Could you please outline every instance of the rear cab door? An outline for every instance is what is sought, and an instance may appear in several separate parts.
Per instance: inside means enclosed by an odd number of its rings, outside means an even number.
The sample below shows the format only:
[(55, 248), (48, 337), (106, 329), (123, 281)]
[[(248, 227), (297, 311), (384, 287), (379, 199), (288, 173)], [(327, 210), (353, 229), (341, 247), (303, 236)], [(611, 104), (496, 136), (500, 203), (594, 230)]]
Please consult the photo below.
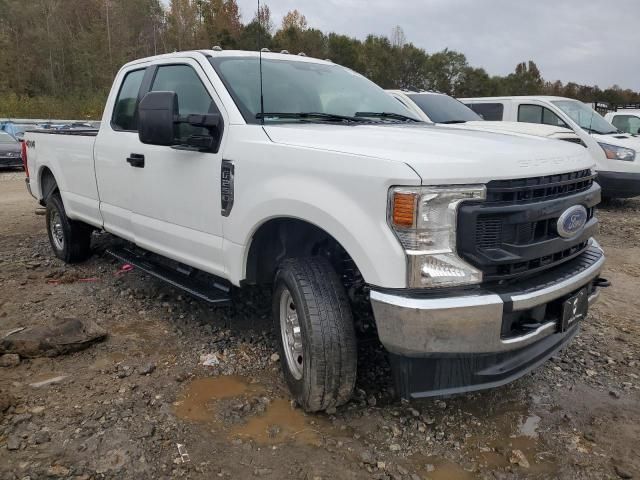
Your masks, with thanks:
[(146, 63), (125, 66), (117, 75), (106, 105), (99, 133), (94, 146), (94, 156), (95, 172), (100, 200), (100, 208), (105, 230), (129, 241), (135, 241), (131, 220), (131, 212), (136, 186), (128, 159), (131, 153), (136, 151), (140, 145), (137, 129), (137, 107), (144, 91), (148, 90), (151, 80), (151, 71)]

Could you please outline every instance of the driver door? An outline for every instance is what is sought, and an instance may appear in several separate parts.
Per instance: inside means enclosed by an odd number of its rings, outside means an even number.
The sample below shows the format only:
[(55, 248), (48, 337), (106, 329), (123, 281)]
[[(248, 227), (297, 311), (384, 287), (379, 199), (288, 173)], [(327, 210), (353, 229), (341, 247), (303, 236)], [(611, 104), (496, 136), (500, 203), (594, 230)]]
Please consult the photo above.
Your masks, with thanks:
[[(135, 151), (130, 152), (135, 161), (130, 169), (134, 192), (131, 221), (136, 245), (221, 277), (224, 273), (220, 180), (222, 153), (225, 141), (224, 135), (217, 153), (182, 149), (166, 146), (144, 144), (138, 141)], [(194, 59), (184, 58), (178, 63), (157, 64), (150, 87), (150, 91), (174, 91), (178, 96), (179, 115), (215, 113), (220, 113), (223, 123), (226, 115), (217, 106), (221, 104), (198, 63)], [(177, 135), (181, 137), (202, 133), (202, 128), (180, 123), (177, 128)]]

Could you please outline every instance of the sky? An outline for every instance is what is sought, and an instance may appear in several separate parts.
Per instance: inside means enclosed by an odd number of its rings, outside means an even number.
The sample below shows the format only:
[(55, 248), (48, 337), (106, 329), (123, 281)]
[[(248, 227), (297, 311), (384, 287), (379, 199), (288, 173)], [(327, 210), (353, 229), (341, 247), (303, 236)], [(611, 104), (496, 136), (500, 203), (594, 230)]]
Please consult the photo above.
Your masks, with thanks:
[[(472, 66), (485, 68), (492, 75), (503, 75), (513, 72), (517, 63), (534, 59), (546, 80), (573, 81), (580, 84), (597, 85), (603, 89), (615, 85), (640, 91), (640, 0), (370, 0), (260, 0), (271, 8), (273, 23), (279, 27), (282, 16), (289, 10), (297, 9), (306, 16), (309, 26), (327, 33), (332, 31), (362, 39), (369, 33), (390, 36), (395, 25), (401, 26), (408, 41), (430, 53), (447, 48), (464, 53)], [(237, 0), (245, 23), (251, 20), (257, 7), (257, 0)]]

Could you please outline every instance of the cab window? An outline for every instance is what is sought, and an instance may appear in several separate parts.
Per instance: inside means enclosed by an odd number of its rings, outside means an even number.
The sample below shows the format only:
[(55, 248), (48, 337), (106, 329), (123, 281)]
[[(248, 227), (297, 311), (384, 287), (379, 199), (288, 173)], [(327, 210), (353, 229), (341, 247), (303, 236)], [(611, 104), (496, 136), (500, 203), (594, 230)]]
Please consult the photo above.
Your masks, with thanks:
[(518, 113), (518, 120), (519, 122), (543, 124), (561, 127), (565, 128), (569, 128), (567, 124), (548, 108), (538, 105), (524, 104), (519, 106)]
[[(188, 65), (167, 65), (165, 66), (159, 66), (152, 85), (151, 91), (174, 91), (177, 95), (178, 101), (179, 115), (200, 114), (219, 113), (219, 111), (194, 69)], [(178, 126), (178, 137), (182, 140), (194, 135), (204, 135), (208, 134), (206, 129), (199, 127), (195, 127), (181, 122)]]
[(128, 72), (123, 81), (115, 103), (111, 124), (114, 130), (129, 131), (137, 131), (137, 117), (135, 114), (138, 95), (143, 78), (145, 69)]
[(467, 106), (480, 116), (487, 121), (502, 121), (504, 112), (504, 105), (501, 103), (475, 103), (473, 104), (468, 104)]
[(618, 129), (623, 132), (631, 134), (640, 134), (640, 117), (629, 115), (616, 115), (612, 120), (612, 124)]

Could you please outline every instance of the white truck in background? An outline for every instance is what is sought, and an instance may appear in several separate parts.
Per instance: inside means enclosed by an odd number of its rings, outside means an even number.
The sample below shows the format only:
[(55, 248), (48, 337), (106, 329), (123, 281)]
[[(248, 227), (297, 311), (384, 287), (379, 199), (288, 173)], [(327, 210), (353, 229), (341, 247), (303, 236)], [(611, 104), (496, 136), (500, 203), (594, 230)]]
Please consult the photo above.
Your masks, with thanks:
[(579, 101), (563, 97), (541, 96), (516, 96), (506, 97), (460, 98), (460, 100), (479, 114), (485, 113), (495, 120), (553, 125), (568, 128), (578, 135), (588, 150), (596, 164), (596, 170), (598, 174), (598, 182), (602, 187), (603, 196), (613, 198), (626, 198), (640, 195), (640, 138), (622, 132), (606, 120), (588, 105)]
[(640, 135), (640, 104), (628, 104), (630, 105), (616, 106), (614, 111), (610, 111), (606, 113), (604, 118), (622, 132), (632, 135)]
[(512, 381), (544, 362), (574, 337), (605, 282), (600, 276), (605, 256), (593, 237), (597, 224), (594, 207), (600, 200), (600, 187), (593, 180), (593, 162), (584, 148), (569, 143), (436, 126), (420, 121), (380, 88), (357, 73), (327, 61), (285, 54), (208, 50), (168, 54), (129, 62), (118, 72), (108, 98), (99, 130), (26, 132), (27, 187), (46, 209), (46, 226), (53, 252), (67, 263), (89, 258), (92, 230), (100, 229), (130, 242), (111, 254), (210, 303), (229, 302), (229, 289), (251, 284), (273, 285), (273, 320), (284, 376), (294, 397), (306, 411), (317, 411), (346, 403), (352, 395), (358, 364), (351, 300), (370, 300), (379, 339), (389, 353), (398, 395), (407, 398), (447, 394), (493, 387)]
[(507, 121), (494, 121), (486, 120), (467, 106), (458, 100), (445, 94), (431, 91), (387, 90), (387, 92), (395, 98), (414, 114), (424, 121), (461, 128), (481, 130), (497, 133), (502, 133), (530, 135), (582, 144), (581, 140), (572, 130), (563, 127), (541, 124), (524, 123)]

